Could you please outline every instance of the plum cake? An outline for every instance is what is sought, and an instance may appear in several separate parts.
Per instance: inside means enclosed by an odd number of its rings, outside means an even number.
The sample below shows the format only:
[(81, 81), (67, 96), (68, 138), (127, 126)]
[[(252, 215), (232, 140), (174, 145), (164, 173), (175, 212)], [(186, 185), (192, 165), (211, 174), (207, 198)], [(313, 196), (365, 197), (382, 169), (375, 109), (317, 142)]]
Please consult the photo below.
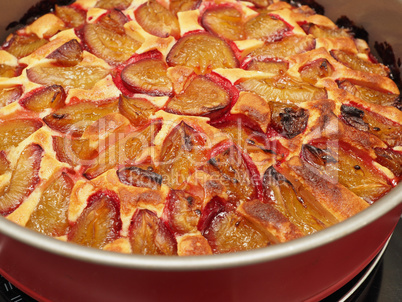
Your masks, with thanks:
[(79, 0), (66, 6), (59, 6), (8, 36), (0, 51), (0, 214), (13, 222), (57, 239), (99, 249), (124, 253), (156, 255), (209, 255), (261, 248), (299, 238), (329, 227), (367, 208), (396, 186), (402, 175), (402, 117), (400, 92), (387, 67), (376, 60), (366, 42), (307, 6), (272, 0)]

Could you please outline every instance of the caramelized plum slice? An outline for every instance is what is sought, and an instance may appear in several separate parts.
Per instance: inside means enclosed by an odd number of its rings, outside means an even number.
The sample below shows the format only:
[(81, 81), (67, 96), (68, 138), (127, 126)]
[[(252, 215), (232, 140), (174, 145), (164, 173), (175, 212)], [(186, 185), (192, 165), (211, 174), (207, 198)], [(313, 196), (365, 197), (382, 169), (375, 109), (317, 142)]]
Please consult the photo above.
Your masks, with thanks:
[(252, 200), (257, 197), (258, 192), (255, 183), (255, 178), (251, 173), (239, 149), (233, 145), (222, 151), (222, 152), (211, 158), (203, 168), (208, 173), (212, 175), (223, 183), (226, 188), (226, 192), (228, 196), (228, 201), (238, 206), (240, 203)]
[[(185, 115), (208, 116), (212, 118), (223, 113), (223, 112), (227, 110), (231, 100), (227, 91), (211, 80), (203, 76), (197, 76), (182, 93), (175, 96), (170, 100), (166, 107), (166, 111), (178, 114)], [(204, 92), (208, 91), (208, 93)]]
[(281, 174), (276, 171), (272, 166), (266, 170), (263, 179), (263, 183), (268, 196), (273, 202), (273, 206), (283, 214), (302, 231), (306, 234), (310, 234), (314, 232), (322, 229), (332, 224), (326, 217), (314, 209), (310, 204), (305, 202), (302, 198), (297, 195), (292, 184)]
[(129, 238), (133, 254), (156, 255), (177, 255), (177, 244), (173, 235), (170, 231), (156, 215), (156, 214), (148, 210), (142, 209), (136, 212), (133, 218), (129, 231)]
[(351, 37), (351, 35), (344, 29), (336, 27), (332, 28), (323, 26), (321, 26), (314, 24), (308, 24), (308, 25), (304, 27), (304, 28), (307, 33), (312, 35), (317, 38), (334, 38), (347, 37)]
[(25, 108), (35, 112), (41, 112), (48, 108), (53, 109), (57, 109), (63, 106), (65, 101), (66, 95), (62, 86), (56, 85), (52, 85), (36, 91), (20, 101), (20, 104)]
[(133, 92), (143, 93), (156, 96), (171, 95), (173, 90), (173, 85), (170, 79), (167, 75), (167, 65), (163, 60), (151, 58), (143, 59), (128, 65), (122, 70), (121, 76), (123, 83)]
[(241, 90), (250, 91), (256, 93), (268, 101), (288, 103), (294, 103), (296, 104), (308, 101), (326, 98), (327, 95), (325, 89), (316, 87), (306, 83), (297, 81), (287, 76), (281, 76), (281, 77), (261, 79), (248, 79), (240, 82), (238, 86)]
[(253, 61), (247, 66), (247, 70), (253, 70), (260, 71), (268, 73), (277, 74), (281, 74), (285, 73), (288, 69), (288, 63), (284, 62), (266, 61), (268, 62)]
[(158, 2), (154, 0), (149, 0), (140, 6), (135, 12), (135, 17), (137, 21), (141, 26), (144, 30), (153, 35), (163, 38), (170, 36), (174, 36), (177, 40), (180, 36), (180, 30), (179, 23), (175, 15)]
[(338, 86), (349, 93), (358, 97), (364, 101), (384, 106), (396, 106), (400, 95), (398, 95), (386, 92), (383, 92), (366, 87), (354, 84), (348, 80), (344, 80), (339, 82)]
[(401, 152), (396, 151), (390, 148), (384, 149), (379, 148), (375, 148), (374, 150), (377, 156), (376, 161), (393, 172), (396, 177), (401, 177), (402, 175), (402, 156)]
[(120, 168), (117, 172), (120, 181), (124, 184), (139, 187), (144, 187), (156, 190), (160, 188), (163, 179), (162, 176), (154, 172), (150, 169), (145, 170), (135, 166), (131, 166), (130, 167)]
[(170, 227), (175, 233), (183, 235), (183, 234), (195, 232), (197, 231), (197, 227), (200, 219), (202, 204), (202, 200), (187, 193), (183, 191), (171, 190), (167, 198), (167, 204), (165, 208), (165, 214)]
[(289, 56), (305, 52), (311, 50), (315, 47), (315, 39), (311, 36), (303, 36), (291, 35), (293, 36), (285, 37), (281, 41), (273, 42), (267, 42), (261, 47), (251, 52), (249, 56), (259, 61), (263, 61), (267, 59), (283, 59)]
[(204, 230), (203, 234), (207, 239), (213, 251), (213, 253), (218, 254), (248, 250), (260, 248), (270, 245), (270, 241), (267, 235), (257, 229), (243, 217), (233, 212), (223, 211), (216, 215), (212, 220), (209, 226)]
[(0, 91), (0, 108), (1, 108), (8, 105), (20, 98), (23, 92), (21, 86), (17, 86), (13, 87), (9, 87), (1, 88)]
[(86, 24), (83, 31), (85, 41), (92, 53), (108, 62), (119, 63), (123, 62), (130, 58), (141, 45), (139, 41), (135, 40), (126, 34), (123, 26), (125, 19), (124, 15), (120, 12), (113, 10), (110, 13), (101, 18), (101, 20), (96, 23)]
[(13, 171), (9, 184), (0, 191), (0, 214), (4, 216), (7, 215), (16, 209), (23, 201), (27, 197), (33, 192), (40, 180), (39, 175), (39, 171), (43, 150), (38, 144), (30, 144), (22, 152)]
[(73, 88), (82, 89), (91, 89), (99, 81), (104, 78), (109, 74), (109, 70), (96, 66), (83, 66), (79, 65), (64, 67), (44, 64), (40, 64), (28, 69), (27, 74), (28, 78), (33, 82), (43, 85), (59, 85), (67, 89)]
[(245, 37), (243, 25), (242, 16), (240, 12), (236, 9), (232, 7), (219, 7), (215, 8), (212, 8), (205, 11), (202, 17), (202, 23), (205, 28), (210, 32), (224, 39), (231, 40), (243, 40)]
[(84, 24), (86, 16), (84, 11), (77, 8), (77, 7), (69, 5), (70, 6), (60, 6), (56, 5), (54, 13), (58, 17), (64, 22), (67, 27), (75, 28), (80, 26)]
[(119, 109), (120, 113), (130, 120), (133, 125), (138, 127), (145, 126), (149, 121), (151, 115), (156, 112), (158, 108), (152, 104), (152, 103), (145, 99), (139, 98), (129, 98), (121, 94), (119, 102)]
[(132, 0), (98, 0), (95, 6), (96, 7), (106, 9), (111, 9), (124, 10), (128, 8), (132, 2)]
[(343, 142), (330, 142), (318, 146), (310, 145), (304, 145), (302, 149), (302, 155), (304, 159), (322, 171), (334, 180), (340, 183), (351, 191), (365, 200), (370, 204), (377, 200), (391, 189), (392, 187), (385, 178), (372, 164), (371, 158), (367, 155), (358, 156), (362, 152), (357, 150)]
[(86, 139), (72, 139), (67, 137), (53, 136), (53, 147), (56, 153), (56, 156), (59, 161), (65, 162), (69, 164), (74, 167), (80, 165), (86, 165), (91, 163), (94, 158), (98, 155), (98, 151), (90, 146), (90, 140)]
[(89, 166), (83, 175), (89, 179), (92, 179), (117, 166), (126, 163), (127, 161), (131, 162), (135, 161), (140, 154), (148, 147), (152, 145), (153, 140), (160, 128), (160, 125), (153, 123), (137, 132), (134, 132), (105, 149), (99, 156), (95, 162), (89, 165)]
[(67, 133), (74, 137), (78, 137), (82, 135), (85, 129), (96, 121), (109, 114), (117, 111), (117, 102), (114, 102), (101, 105), (89, 102), (83, 102), (63, 107), (43, 118), (44, 122), (51, 128), (62, 133)]
[(394, 122), (393, 122), (378, 114), (364, 109), (346, 105), (341, 105), (341, 116), (343, 121), (359, 130), (369, 132), (379, 138), (391, 147), (398, 146), (402, 145), (402, 126)]
[(0, 64), (0, 77), (2, 77), (11, 78), (15, 76), (17, 72), (17, 67), (15, 66), (11, 66), (4, 64)]
[(74, 66), (81, 62), (83, 58), (83, 51), (80, 44), (79, 43), (76, 39), (72, 39), (61, 46), (48, 55), (47, 58), (56, 60), (57, 65), (66, 66)]
[(196, 9), (199, 5), (201, 1), (199, 0), (171, 0), (170, 3), (170, 8), (169, 6), (170, 11), (176, 15), (179, 12), (187, 11)]
[(7, 150), (20, 144), (24, 140), (37, 130), (42, 127), (42, 123), (38, 120), (30, 119), (17, 119), (11, 120), (4, 121), (0, 123), (0, 137), (2, 138), (0, 141), (0, 151), (3, 150), (7, 151)]
[(93, 194), (89, 199), (87, 207), (84, 210), (71, 229), (68, 235), (68, 241), (90, 247), (101, 248), (112, 241), (118, 238), (122, 223), (121, 224), (119, 206), (117, 197), (100, 192)]
[(28, 35), (21, 35), (14, 34), (11, 39), (4, 48), (7, 51), (19, 59), (29, 55), (39, 48), (47, 43), (48, 41), (44, 39), (41, 39), (34, 34)]
[(304, 81), (313, 85), (316, 84), (317, 80), (323, 78), (331, 76), (334, 70), (331, 64), (325, 59), (318, 59), (314, 61), (299, 68), (299, 72), (302, 79)]
[(9, 164), (10, 164), (6, 157), (6, 155), (4, 151), (0, 151), (0, 175), (4, 174), (9, 168)]
[(68, 214), (68, 208), (71, 192), (74, 184), (71, 178), (65, 173), (64, 173), (52, 182), (46, 189), (42, 195), (40, 200), (35, 210), (31, 215), (26, 225), (26, 227), (49, 236), (59, 236), (66, 235), (69, 229)]
[(257, 39), (262, 40), (266, 42), (273, 42), (282, 39), (284, 33), (289, 30), (286, 24), (282, 21), (272, 16), (267, 13), (260, 13), (259, 15), (251, 19), (245, 23), (245, 33), (248, 39)]
[(233, 51), (226, 42), (208, 33), (192, 33), (180, 38), (170, 51), (166, 59), (168, 65), (173, 66), (180, 65), (189, 67), (195, 70), (196, 73), (201, 74), (209, 73), (212, 70), (218, 68), (234, 68), (238, 66), (238, 62)]
[(206, 142), (204, 135), (188, 125), (183, 121), (173, 129), (165, 139), (161, 149), (159, 171), (165, 178), (164, 180), (167, 185), (173, 188), (177, 188), (194, 172), (196, 167), (206, 162), (207, 158)]
[(214, 125), (223, 132), (229, 135), (234, 143), (245, 151), (250, 154), (256, 152), (261, 152), (269, 154), (273, 154), (274, 152), (267, 148), (268, 143), (266, 140), (266, 135), (262, 132), (251, 129), (240, 120), (238, 120), (235, 122), (231, 121)]
[(389, 75), (387, 69), (384, 65), (377, 63), (373, 63), (367, 60), (362, 59), (355, 55), (341, 50), (332, 50), (331, 55), (338, 61), (348, 67), (355, 70), (365, 72), (377, 74), (386, 77)]
[(269, 103), (271, 110), (271, 126), (280, 134), (285, 137), (289, 139), (294, 138), (305, 130), (307, 126), (309, 115), (308, 111), (295, 105), (274, 102)]

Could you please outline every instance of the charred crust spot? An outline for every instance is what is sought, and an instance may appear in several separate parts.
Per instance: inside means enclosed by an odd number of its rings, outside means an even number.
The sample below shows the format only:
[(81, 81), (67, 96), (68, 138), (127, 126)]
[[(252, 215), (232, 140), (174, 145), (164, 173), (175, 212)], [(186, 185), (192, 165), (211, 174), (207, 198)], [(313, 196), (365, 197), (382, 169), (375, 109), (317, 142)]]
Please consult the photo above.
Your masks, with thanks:
[(55, 120), (56, 119), (60, 120), (66, 117), (68, 115), (66, 114), (59, 114), (53, 113), (52, 116)]
[(194, 203), (194, 198), (191, 196), (187, 196), (186, 199), (190, 207), (191, 205), (192, 207), (193, 201)]
[(127, 185), (131, 185), (135, 186), (155, 188), (155, 184), (161, 186), (163, 179), (162, 175), (157, 174), (157, 173), (139, 168), (139, 167), (132, 166), (130, 167), (126, 167), (121, 169), (117, 171), (118, 176), (121, 182)]
[(212, 159), (208, 160), (208, 163), (214, 167), (217, 167), (218, 165), (216, 158), (210, 158)]
[(369, 130), (369, 126), (363, 119), (364, 115), (364, 111), (352, 106), (342, 105), (341, 108), (341, 115), (344, 121), (348, 124), (362, 131), (367, 131)]
[[(383, 42), (381, 43), (376, 41), (374, 45), (374, 47), (376, 50), (384, 65), (388, 66), (390, 70), (390, 77), (397, 85), (399, 89), (402, 89), (402, 82), (400, 70), (401, 65), (401, 61), (400, 57), (397, 61), (392, 46), (387, 42)], [(401, 109), (397, 107), (400, 111)]]
[(353, 34), (354, 37), (358, 39), (362, 39), (366, 41), (367, 42), (369, 42), (369, 35), (367, 31), (362, 26), (358, 26), (351, 20), (346, 16), (344, 15), (342, 16), (336, 20), (336, 24), (338, 27), (346, 29)]
[(354, 168), (355, 170), (359, 170), (362, 168), (358, 165), (355, 165)]
[(308, 119), (309, 115), (307, 110), (300, 108), (296, 109), (289, 107), (284, 109), (284, 111), (279, 114), (280, 119), (280, 123), (282, 127), (280, 134), (290, 139), (293, 138), (304, 131), (307, 126)]

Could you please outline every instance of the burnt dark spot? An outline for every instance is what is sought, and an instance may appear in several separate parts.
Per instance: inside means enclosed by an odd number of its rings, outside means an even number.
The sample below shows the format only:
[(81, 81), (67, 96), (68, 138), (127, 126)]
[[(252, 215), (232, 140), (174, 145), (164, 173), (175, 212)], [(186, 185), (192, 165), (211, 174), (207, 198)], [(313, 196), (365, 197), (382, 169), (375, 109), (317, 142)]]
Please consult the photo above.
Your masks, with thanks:
[(309, 144), (307, 144), (302, 146), (302, 154), (304, 159), (311, 164), (318, 166), (324, 166), (328, 164), (329, 163), (337, 163), (337, 161), (327, 150), (316, 147)]
[(239, 227), (241, 223), (241, 220), (238, 220), (235, 224), (236, 227)]
[(194, 211), (197, 215), (201, 215), (203, 213), (198, 209), (194, 210)]
[(31, 23), (39, 17), (45, 14), (53, 11), (56, 5), (62, 6), (71, 4), (75, 0), (42, 0), (30, 8), (29, 9), (23, 16), (19, 21), (15, 21), (9, 24), (6, 28), (6, 30), (12, 29), (13, 28), (19, 26), (27, 25)]
[(212, 159), (208, 160), (208, 163), (213, 166), (216, 167), (218, 166), (216, 158), (210, 158)]
[(187, 203), (188, 201), (189, 206), (193, 206), (192, 205), (194, 201), (194, 198), (192, 196), (188, 196), (187, 198), (186, 196)]
[(362, 168), (358, 165), (355, 165), (354, 168), (355, 170), (359, 170)]
[(358, 26), (346, 16), (342, 16), (336, 20), (336, 24), (338, 27), (346, 29), (353, 34), (355, 38), (366, 40), (364, 41), (369, 42), (369, 35), (367, 31), (362, 26)]
[(157, 173), (139, 168), (139, 167), (132, 166), (130, 167), (126, 167), (119, 170), (117, 172), (119, 179), (123, 184), (139, 187), (144, 187), (154, 189), (158, 188), (162, 183), (163, 179), (162, 175), (157, 174)]
[(374, 47), (382, 61), (383, 64), (389, 67), (390, 71), (390, 78), (396, 83), (400, 90), (401, 88), (402, 90), (402, 82), (400, 70), (401, 64), (401, 60), (400, 58), (396, 59), (392, 46), (388, 43), (387, 42), (383, 42), (381, 43), (376, 41), (374, 45)]
[(302, 108), (286, 107), (284, 111), (279, 114), (280, 124), (276, 123), (274, 126), (275, 130), (285, 137), (289, 139), (293, 138), (303, 132), (307, 126), (309, 116), (308, 111)]
[(378, 127), (373, 127), (373, 130), (375, 131), (379, 131), (382, 130)]
[(250, 140), (252, 139), (248, 139), (246, 140), (248, 144), (253, 145), (257, 144), (254, 142), (256, 141)]
[(54, 118), (60, 120), (66, 117), (68, 115), (66, 114), (59, 114), (53, 113), (52, 116)]
[(352, 126), (359, 130), (364, 131), (369, 131), (369, 126), (363, 119), (364, 115), (364, 111), (361, 110), (355, 107), (346, 105), (342, 105), (341, 108), (341, 114), (342, 118), (345, 122), (351, 126)]

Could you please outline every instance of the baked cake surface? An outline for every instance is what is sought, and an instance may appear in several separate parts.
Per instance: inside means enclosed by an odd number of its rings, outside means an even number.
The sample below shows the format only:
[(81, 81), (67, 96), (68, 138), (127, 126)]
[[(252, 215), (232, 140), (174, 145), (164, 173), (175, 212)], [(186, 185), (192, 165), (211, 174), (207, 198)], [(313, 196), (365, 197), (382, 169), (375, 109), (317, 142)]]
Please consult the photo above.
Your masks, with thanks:
[(8, 37), (0, 51), (0, 213), (9, 220), (55, 238), (105, 250), (129, 253), (187, 256), (225, 253), (259, 248), (302, 237), (342, 221), (366, 208), (383, 196), (399, 182), (402, 172), (401, 124), (402, 120), (400, 91), (390, 77), (388, 68), (377, 62), (366, 43), (307, 6), (293, 6), (285, 2), (266, 0), (242, 1), (160, 0), (79, 0), (68, 6), (59, 6)]

